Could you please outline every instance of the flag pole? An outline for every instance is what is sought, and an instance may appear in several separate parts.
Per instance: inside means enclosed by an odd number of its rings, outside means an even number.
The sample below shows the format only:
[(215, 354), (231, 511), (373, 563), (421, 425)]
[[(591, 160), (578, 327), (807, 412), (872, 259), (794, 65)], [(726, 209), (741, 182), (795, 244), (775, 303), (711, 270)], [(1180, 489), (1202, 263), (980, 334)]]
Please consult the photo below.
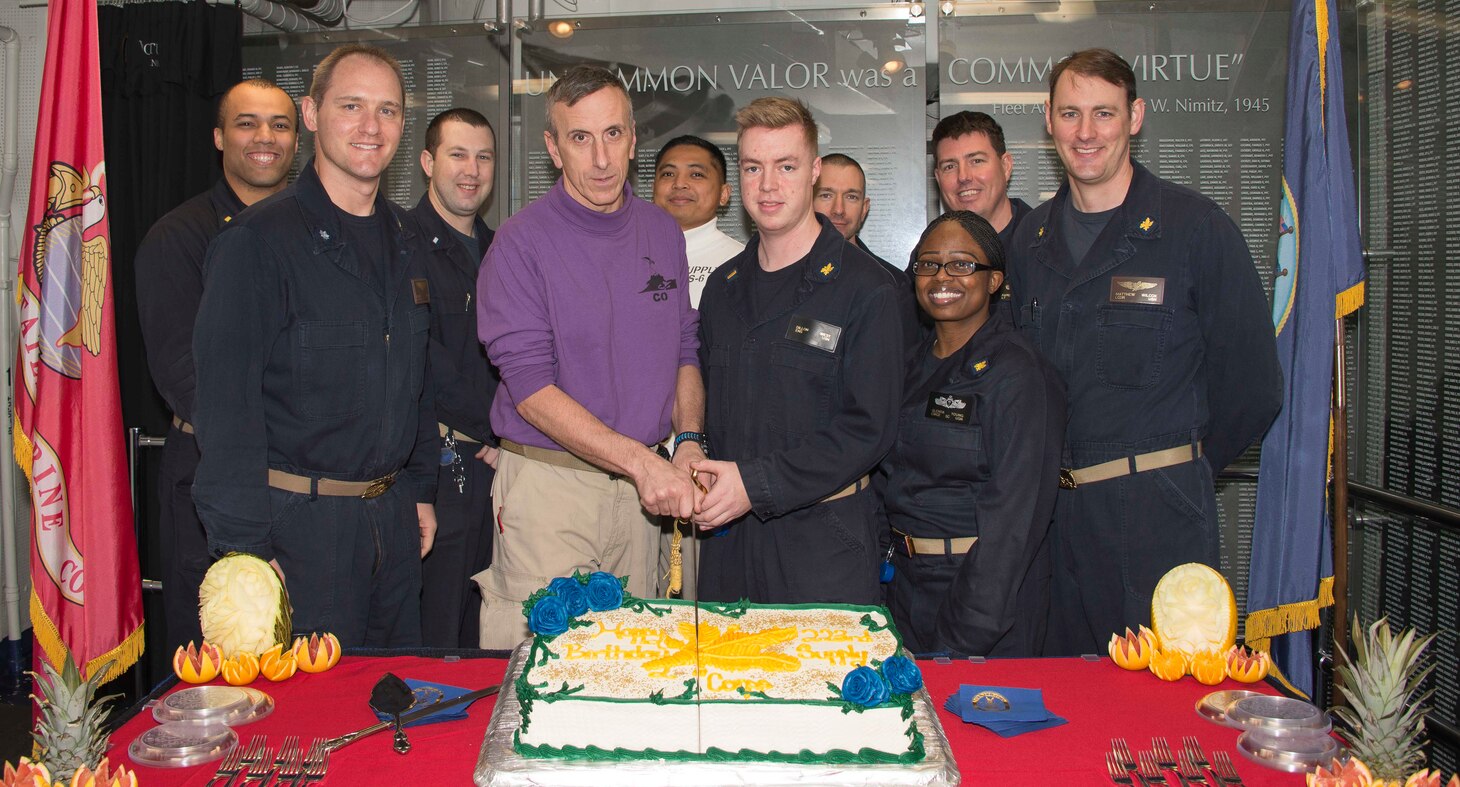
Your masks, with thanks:
[(1344, 318), (1339, 316), (1335, 322), (1334, 360), (1333, 469), (1333, 546), (1334, 652), (1346, 652), (1348, 635), (1348, 481), (1346, 375), (1346, 357), (1344, 341)]

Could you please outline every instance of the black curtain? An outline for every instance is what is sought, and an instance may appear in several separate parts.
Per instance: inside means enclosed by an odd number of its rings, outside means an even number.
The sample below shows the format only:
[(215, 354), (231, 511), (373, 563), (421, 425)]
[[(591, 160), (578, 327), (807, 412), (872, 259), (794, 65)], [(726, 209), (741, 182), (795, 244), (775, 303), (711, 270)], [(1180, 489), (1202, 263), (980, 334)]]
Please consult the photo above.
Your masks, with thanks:
[(135, 294), (134, 252), (152, 224), (178, 204), (210, 187), (222, 173), (212, 135), (218, 97), (241, 78), (241, 13), (236, 6), (215, 6), (196, 0), (189, 2), (153, 2), (98, 8), (103, 117), (108, 178), (120, 382), (124, 423), (154, 435), (165, 435), (171, 415), (151, 384), (139, 328)]
[[(212, 135), (218, 97), (241, 78), (241, 13), (236, 6), (211, 6), (201, 0), (189, 2), (155, 2), (99, 7), (98, 13), (105, 151), (106, 156), (120, 389), (124, 424), (150, 435), (166, 435), (171, 414), (151, 383), (137, 313), (134, 253), (155, 220), (187, 199), (210, 188), (222, 172)], [(155, 476), (161, 451), (143, 448), (136, 464), (137, 499), (136, 516), (142, 576), (153, 579), (160, 575)], [(169, 654), (162, 649), (162, 626), (148, 626), (147, 653), (133, 673), (138, 695), (170, 673)], [(162, 620), (161, 594), (148, 592), (143, 597), (146, 620)]]

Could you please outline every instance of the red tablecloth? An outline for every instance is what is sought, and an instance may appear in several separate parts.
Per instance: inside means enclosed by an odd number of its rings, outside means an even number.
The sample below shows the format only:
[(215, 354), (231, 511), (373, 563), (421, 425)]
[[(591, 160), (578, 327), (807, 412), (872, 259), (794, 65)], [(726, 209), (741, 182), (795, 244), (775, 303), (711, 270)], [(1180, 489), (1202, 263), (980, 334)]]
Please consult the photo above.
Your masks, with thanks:
[[(1103, 758), (1113, 736), (1125, 737), (1134, 750), (1148, 749), (1151, 736), (1164, 736), (1175, 746), (1183, 736), (1196, 735), (1206, 751), (1227, 750), (1249, 787), (1290, 787), (1304, 783), (1302, 777), (1266, 769), (1250, 762), (1234, 751), (1237, 731), (1208, 722), (1194, 712), (1195, 703), (1208, 692), (1222, 688), (1251, 688), (1230, 681), (1218, 687), (1202, 686), (1190, 678), (1174, 683), (1161, 682), (1147, 672), (1127, 672), (1105, 659), (1093, 663), (1077, 659), (1009, 659), (980, 664), (919, 662), (966, 785), (1108, 785)], [(242, 739), (265, 733), (276, 742), (287, 733), (305, 738), (332, 737), (376, 722), (366, 703), (372, 685), (383, 673), (477, 689), (500, 682), (507, 662), (497, 659), (464, 659), (457, 661), (401, 656), (397, 657), (345, 657), (333, 671), (320, 675), (299, 674), (281, 684), (259, 680), (255, 686), (272, 694), (278, 707), (270, 717), (239, 729)], [(325, 785), (469, 785), (494, 700), (488, 697), (472, 705), (468, 720), (412, 727), (409, 732), (413, 748), (408, 756), (394, 754), (390, 733), (377, 734), (335, 754)], [(1041, 688), (1048, 709), (1069, 720), (1067, 725), (1007, 739), (963, 722), (940, 706), (962, 684)], [(212, 765), (184, 769), (138, 768), (139, 782), (146, 787), (205, 785), (215, 769)], [(128, 763), (126, 745), (155, 723), (147, 711), (130, 720), (112, 738), (111, 758)]]

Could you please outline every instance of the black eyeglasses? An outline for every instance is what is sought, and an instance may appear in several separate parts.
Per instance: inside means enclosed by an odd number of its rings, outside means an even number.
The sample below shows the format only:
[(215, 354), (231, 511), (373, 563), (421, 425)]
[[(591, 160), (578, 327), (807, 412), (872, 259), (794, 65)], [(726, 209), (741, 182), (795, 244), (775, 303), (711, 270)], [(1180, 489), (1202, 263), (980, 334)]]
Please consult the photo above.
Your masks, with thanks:
[(942, 263), (929, 260), (915, 260), (911, 265), (912, 274), (929, 277), (937, 275), (940, 270), (944, 270), (949, 276), (958, 277), (967, 276), (980, 271), (993, 271), (994, 267), (985, 263), (958, 260)]

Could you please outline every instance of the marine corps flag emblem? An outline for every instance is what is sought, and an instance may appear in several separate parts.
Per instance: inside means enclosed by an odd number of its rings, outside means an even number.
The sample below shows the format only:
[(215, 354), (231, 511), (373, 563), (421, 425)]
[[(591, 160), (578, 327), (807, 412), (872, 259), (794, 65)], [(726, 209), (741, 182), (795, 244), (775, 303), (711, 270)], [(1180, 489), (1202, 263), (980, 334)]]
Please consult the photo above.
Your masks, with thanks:
[(50, 0), (48, 38), (30, 190), (26, 243), (20, 261), (17, 294), (20, 328), (14, 401), (14, 456), (29, 480), (32, 512), (31, 613), (37, 647), (57, 669), (68, 653), (85, 675), (104, 665), (109, 680), (137, 661), (143, 647), (139, 572), (120, 411), (111, 280), (106, 177), (102, 136), (96, 7), (94, 0)]

